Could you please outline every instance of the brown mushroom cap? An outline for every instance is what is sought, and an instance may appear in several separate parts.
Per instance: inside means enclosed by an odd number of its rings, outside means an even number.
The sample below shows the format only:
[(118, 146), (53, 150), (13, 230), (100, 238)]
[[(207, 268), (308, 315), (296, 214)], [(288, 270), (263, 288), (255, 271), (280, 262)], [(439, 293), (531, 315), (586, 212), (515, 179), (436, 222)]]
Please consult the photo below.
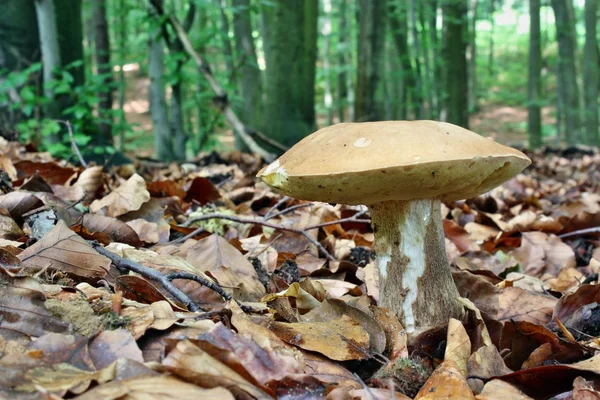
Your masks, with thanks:
[(321, 129), (300, 141), (276, 161), (261, 170), (257, 176), (271, 186), (289, 196), (301, 199), (348, 204), (373, 204), (381, 201), (438, 198), (444, 201), (471, 198), (484, 193), (504, 182), (520, 172), (530, 164), (531, 160), (521, 152), (488, 139), (466, 129), (445, 122), (429, 121), (386, 121), (362, 123), (343, 123)]

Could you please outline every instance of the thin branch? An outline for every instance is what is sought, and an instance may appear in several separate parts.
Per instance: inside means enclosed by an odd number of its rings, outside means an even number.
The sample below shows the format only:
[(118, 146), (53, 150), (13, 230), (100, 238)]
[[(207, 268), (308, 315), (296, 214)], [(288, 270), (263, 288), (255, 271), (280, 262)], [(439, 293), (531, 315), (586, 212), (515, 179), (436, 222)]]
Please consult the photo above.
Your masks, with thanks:
[[(221, 219), (243, 224), (252, 224), (264, 226), (275, 229), (300, 234), (304, 236), (321, 251), (322, 251), (330, 261), (335, 261), (335, 259), (319, 242), (308, 235), (305, 229), (301, 229), (293, 228), (278, 224), (271, 223), (266, 221), (253, 218), (252, 217), (248, 218), (218, 213), (211, 213), (193, 218), (187, 221), (188, 225), (198, 222), (213, 219)], [(204, 232), (204, 228), (200, 227), (187, 235), (171, 241), (172, 244), (181, 243), (188, 239), (192, 238), (200, 233)]]
[(200, 276), (185, 272), (177, 272), (167, 275), (166, 277), (170, 282), (176, 279), (191, 280), (196, 282), (212, 290), (218, 294), (227, 301), (234, 300), (240, 307), (244, 312), (252, 313), (256, 313), (257, 311), (251, 307), (245, 305), (236, 300), (222, 288), (217, 284), (213, 282), (209, 281), (204, 278)]
[(557, 236), (560, 238), (566, 238), (576, 236), (591, 234), (600, 234), (600, 227), (594, 227), (592, 228), (588, 228), (574, 231), (559, 235)]
[(350, 222), (366, 223), (370, 224), (372, 220), (368, 219), (364, 219), (358, 218), (365, 214), (366, 214), (367, 210), (364, 210), (350, 217), (345, 218), (313, 225), (306, 227), (305, 230), (309, 230), (343, 223)]
[(290, 200), (290, 197), (286, 196), (283, 196), (280, 200), (276, 202), (276, 204), (271, 207), (264, 216), (263, 218), (266, 220), (268, 220), (270, 215), (278, 208), (289, 200)]
[(267, 217), (265, 216), (264, 220), (268, 220), (279, 216), (284, 215), (298, 209), (307, 207), (312, 206), (315, 204), (313, 203), (303, 203), (295, 205), (286, 208), (283, 210), (273, 214)]
[(161, 284), (163, 288), (169, 292), (173, 297), (194, 312), (201, 311), (201, 308), (196, 304), (184, 293), (176, 287), (173, 284), (166, 275), (164, 275), (156, 270), (142, 265), (136, 262), (124, 258), (106, 249), (96, 241), (89, 241), (92, 247), (100, 254), (108, 258), (119, 268), (137, 273), (149, 279), (155, 280)]
[(282, 152), (286, 152), (290, 148), (273, 139), (265, 135), (261, 132), (247, 127), (247, 131), (250, 136), (255, 136), (266, 143), (279, 150)]
[(150, 2), (160, 16), (166, 16), (168, 22), (176, 32), (178, 40), (180, 41), (183, 48), (194, 61), (200, 71), (208, 82), (215, 94), (219, 102), (220, 109), (227, 120), (233, 127), (240, 137), (252, 152), (256, 153), (269, 162), (273, 161), (277, 156), (267, 151), (258, 145), (248, 132), (248, 130), (238, 117), (231, 107), (228, 99), (228, 95), (217, 81), (212, 73), (210, 66), (194, 48), (186, 32), (179, 22), (175, 17), (166, 15), (163, 8), (154, 0), (150, 0)]
[(78, 158), (81, 164), (84, 168), (88, 168), (88, 164), (87, 163), (83, 157), (75, 141), (73, 132), (72, 127), (69, 120), (64, 121), (62, 120), (54, 120), (57, 122), (63, 124), (67, 127), (72, 147)]

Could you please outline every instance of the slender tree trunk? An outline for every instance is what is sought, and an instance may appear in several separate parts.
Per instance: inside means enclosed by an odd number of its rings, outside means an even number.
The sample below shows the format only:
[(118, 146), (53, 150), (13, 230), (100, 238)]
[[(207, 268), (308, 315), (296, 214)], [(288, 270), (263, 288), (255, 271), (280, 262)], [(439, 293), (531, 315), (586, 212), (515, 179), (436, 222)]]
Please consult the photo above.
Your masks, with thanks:
[(403, 101), (401, 105), (400, 115), (402, 119), (408, 118), (408, 109), (415, 107), (414, 115), (417, 114), (418, 103), (411, 95), (409, 100), (409, 94), (412, 94), (416, 85), (415, 80), (415, 73), (412, 66), (410, 52), (408, 45), (408, 14), (406, 4), (402, 1), (388, 0), (388, 19), (390, 23), (390, 27), (391, 31), (397, 51), (400, 57), (402, 68), (402, 96)]
[(567, 145), (574, 146), (580, 142), (580, 98), (579, 89), (577, 81), (576, 50), (577, 45), (576, 41), (573, 12), (571, 0), (552, 0), (552, 5), (555, 15), (558, 45), (559, 49), (560, 76), (562, 91), (559, 95), (561, 96), (565, 111), (565, 138)]
[(233, 51), (229, 37), (230, 26), (228, 17), (226, 14), (226, 6), (227, 8), (226, 0), (217, 0), (218, 1), (221, 23), (221, 28), (222, 30), (221, 34), (223, 46), (223, 55), (225, 59), (225, 64), (228, 72), (229, 82), (233, 82), (235, 79), (234, 75), (235, 73)]
[(424, 112), (423, 91), (423, 78), (421, 68), (421, 55), (419, 35), (417, 24), (417, 19), (416, 0), (410, 0), (410, 21), (412, 36), (412, 40), (414, 51), (415, 79), (414, 98), (417, 103), (416, 106), (416, 119), (423, 119)]
[(266, 79), (266, 98), (262, 131), (271, 138), (287, 146), (291, 146), (315, 129), (314, 93), (318, 4), (318, 0), (303, 0), (301, 1), (280, 1), (262, 4), (263, 30), (263, 41), (267, 68)]
[(467, 60), (466, 56), (467, 44), (466, 30), (468, 5), (467, 0), (442, 0), (443, 15), (444, 21), (444, 40), (443, 53), (446, 64), (444, 81), (446, 86), (445, 106), (447, 114), (446, 120), (451, 123), (467, 128), (469, 127), (468, 114), (468, 97)]
[(599, 58), (597, 38), (597, 13), (598, 11), (597, 0), (586, 0), (585, 5), (585, 26), (586, 30), (585, 37), (584, 59), (583, 63), (585, 88), (584, 86), (585, 112), (585, 121), (586, 141), (588, 145), (600, 146), (599, 127), (598, 105), (599, 91)]
[[(49, 101), (45, 107), (45, 113), (47, 117), (55, 119), (60, 119), (60, 110), (56, 102), (53, 90), (49, 84), (54, 78), (54, 72), (58, 69), (62, 67), (57, 30), (55, 9), (53, 0), (35, 0), (35, 4), (39, 31), (39, 36), (43, 65), (44, 95)], [(52, 136), (49, 141), (54, 144), (59, 140), (57, 136)]]
[(383, 88), (381, 78), (384, 38), (384, 0), (358, 0), (358, 29), (359, 33), (357, 54), (358, 58), (357, 73), (357, 83), (355, 109), (355, 118), (359, 121), (374, 121), (382, 119), (383, 115), (382, 104), (377, 101)]
[[(261, 125), (263, 110), (262, 87), (262, 76), (258, 64), (254, 40), (252, 34), (252, 23), (250, 11), (250, 0), (233, 0), (232, 4), (234, 8), (233, 13), (233, 24), (236, 54), (236, 62), (239, 71), (238, 75), (238, 88), (240, 96), (243, 100), (243, 104), (236, 109), (245, 124), (256, 129)], [(236, 146), (241, 149), (247, 150), (244, 142), (236, 134)]]
[[(60, 55), (63, 66), (66, 66), (75, 62), (84, 60), (83, 41), (83, 29), (81, 15), (81, 0), (54, 0), (55, 10), (57, 10), (56, 19), (59, 38)], [(82, 64), (81, 66), (73, 67), (69, 70), (74, 79), (71, 85), (78, 86), (85, 84), (85, 68)]]
[(495, 11), (495, 0), (490, 0), (489, 3), (490, 8), (489, 12), (490, 18), (490, 32), (489, 36), (488, 57), (488, 74), (493, 77), (495, 68), (494, 65), (494, 43), (495, 23), (495, 19), (494, 15)]
[(476, 83), (477, 73), (476, 69), (477, 63), (476, 30), (477, 20), (477, 8), (478, 0), (471, 0), (470, 9), (471, 7), (470, 31), (469, 40), (468, 63), (468, 77), (469, 93), (468, 95), (469, 99), (468, 106), (470, 114), (478, 111), (477, 87)]
[(429, 42), (431, 35), (429, 31), (429, 15), (432, 11), (428, 2), (419, 2), (419, 23), (421, 28), (422, 48), (422, 54), (424, 70), (423, 89), (424, 94), (427, 104), (427, 109), (424, 117), (427, 119), (431, 119), (434, 114), (434, 85), (431, 64), (431, 43)]
[(429, 0), (430, 10), (429, 21), (430, 37), (432, 52), (432, 89), (434, 97), (434, 104), (432, 108), (432, 116), (435, 120), (440, 118), (440, 114), (442, 98), (441, 82), (442, 74), (442, 64), (439, 55), (441, 52), (438, 36), (437, 22), (438, 8), (438, 0)]
[(323, 0), (323, 13), (324, 13), (321, 30), (324, 45), (323, 48), (323, 72), (325, 76), (324, 79), (324, 105), (327, 112), (327, 124), (328, 126), (333, 124), (333, 101), (331, 75), (331, 50), (330, 52), (331, 44), (332, 22), (331, 20), (332, 4), (331, 0)]
[(123, 152), (125, 144), (125, 132), (126, 120), (124, 110), (126, 87), (127, 83), (125, 78), (124, 67), (126, 63), (127, 31), (127, 14), (128, 10), (126, 0), (118, 0), (118, 22), (118, 53), (119, 63), (118, 85), (119, 89), (118, 98), (119, 115), (118, 148)]
[(540, 0), (529, 0), (530, 26), (529, 60), (528, 81), (528, 124), (529, 146), (534, 149), (540, 147), (542, 143), (541, 109), (540, 105), (541, 97), (541, 37), (540, 14)]
[(347, 70), (348, 66), (346, 62), (346, 56), (350, 47), (349, 42), (348, 21), (347, 0), (340, 0), (339, 7), (339, 16), (337, 54), (336, 97), (336, 105), (339, 122), (343, 122), (345, 119), (345, 112), (347, 104), (348, 88), (347, 84), (348, 76)]
[(159, 160), (164, 161), (170, 161), (174, 159), (166, 100), (164, 76), (164, 43), (159, 29), (150, 39), (149, 62), (148, 72), (150, 81), (150, 110), (153, 126), (153, 131), (156, 155)]
[(111, 50), (109, 36), (108, 25), (106, 15), (106, 0), (93, 0), (93, 19), (95, 45), (96, 67), (97, 74), (103, 83), (103, 87), (98, 94), (99, 101), (98, 108), (100, 117), (99, 130), (99, 134), (107, 138), (112, 138), (112, 125), (113, 121), (112, 114), (112, 88), (113, 84), (112, 67), (110, 60), (110, 54)]

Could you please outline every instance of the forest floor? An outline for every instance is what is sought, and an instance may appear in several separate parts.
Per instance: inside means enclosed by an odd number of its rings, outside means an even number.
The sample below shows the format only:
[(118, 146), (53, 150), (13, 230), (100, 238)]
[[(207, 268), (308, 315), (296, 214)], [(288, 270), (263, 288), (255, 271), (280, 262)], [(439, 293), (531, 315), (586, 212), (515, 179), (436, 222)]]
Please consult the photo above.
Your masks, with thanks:
[[(477, 113), (471, 115), (470, 122), (472, 130), (501, 143), (520, 148), (524, 147), (527, 142), (526, 124), (527, 120), (527, 107), (522, 107), (483, 103)], [(139, 156), (139, 151), (149, 156), (152, 154), (152, 141), (147, 138), (151, 138), (152, 124), (149, 108), (149, 79), (145, 77), (138, 77), (137, 68), (133, 68), (126, 72), (127, 82), (126, 97), (124, 107), (127, 120), (130, 124), (134, 124), (136, 133), (132, 140), (136, 142), (136, 152)], [(220, 132), (219, 142), (221, 146), (220, 151), (233, 149), (234, 143), (231, 129), (227, 128)], [(550, 125), (555, 123), (555, 119), (552, 115), (550, 107), (545, 107), (542, 112), (543, 125)]]

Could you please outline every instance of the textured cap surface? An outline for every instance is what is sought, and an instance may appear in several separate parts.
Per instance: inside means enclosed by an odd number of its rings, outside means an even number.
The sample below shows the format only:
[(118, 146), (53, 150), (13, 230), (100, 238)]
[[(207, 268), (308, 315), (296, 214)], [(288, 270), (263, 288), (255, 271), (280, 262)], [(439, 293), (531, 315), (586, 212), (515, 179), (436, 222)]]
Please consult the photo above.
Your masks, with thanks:
[(448, 123), (433, 121), (384, 121), (361, 123), (343, 123), (324, 128), (303, 139), (278, 159), (260, 171), (257, 176), (272, 187), (291, 197), (308, 200), (348, 204), (372, 204), (380, 201), (437, 198), (447, 201), (475, 197), (501, 184), (520, 172), (532, 162), (521, 152), (488, 139), (466, 129)]

